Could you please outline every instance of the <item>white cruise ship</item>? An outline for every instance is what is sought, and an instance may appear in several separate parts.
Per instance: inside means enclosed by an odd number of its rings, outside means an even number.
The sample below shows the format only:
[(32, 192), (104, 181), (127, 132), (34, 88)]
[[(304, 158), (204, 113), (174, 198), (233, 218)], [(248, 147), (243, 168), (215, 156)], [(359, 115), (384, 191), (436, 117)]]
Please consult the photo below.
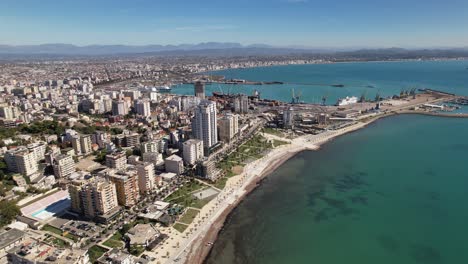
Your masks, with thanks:
[(356, 103), (358, 102), (358, 98), (353, 96), (354, 97), (348, 97), (348, 96), (345, 98), (339, 99), (336, 105), (339, 106), (343, 106)]
[(155, 87), (157, 88), (155, 89), (159, 92), (167, 92), (171, 91), (171, 87), (170, 87), (166, 85), (166, 86)]

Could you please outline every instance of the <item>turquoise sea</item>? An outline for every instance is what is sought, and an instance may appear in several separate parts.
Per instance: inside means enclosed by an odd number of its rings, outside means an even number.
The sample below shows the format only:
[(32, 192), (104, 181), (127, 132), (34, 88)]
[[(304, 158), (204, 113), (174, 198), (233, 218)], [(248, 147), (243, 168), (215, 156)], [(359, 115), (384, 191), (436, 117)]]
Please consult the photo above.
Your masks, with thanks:
[(468, 164), (468, 120), (410, 115), (403, 115), (380, 120), (364, 129), (338, 138), (317, 151), (300, 153), (274, 172), (233, 211), (214, 246), (206, 263), (241, 264), (281, 264), (285, 263), (352, 264), (396, 264), (468, 263)]
[[(413, 115), (402, 115), (382, 119), (359, 131), (340, 137), (325, 145), (318, 151), (303, 152), (288, 161), (270, 175), (233, 211), (206, 261), (207, 264), (281, 264), (285, 263), (352, 264), (395, 264), (468, 263), (468, 158), (468, 119), (445, 118)], [(443, 62), (363, 63), (347, 64), (291, 66), (230, 71), (234, 78), (268, 80), (273, 76), (284, 81), (298, 79), (293, 76), (303, 76), (302, 81), (313, 82), (313, 78), (304, 74), (315, 72), (321, 82), (342, 82), (352, 91), (351, 84), (372, 84), (388, 94), (399, 91), (401, 87), (413, 86), (433, 88), (468, 95), (468, 73), (466, 62), (449, 61)], [(287, 87), (262, 86), (263, 93), (277, 99), (287, 100)], [(315, 97), (317, 87), (310, 87), (304, 99)], [(345, 92), (337, 88), (323, 87), (338, 96)]]
[[(367, 98), (374, 99), (377, 92), (384, 96), (399, 94), (401, 90), (408, 90), (412, 88), (427, 88), (436, 89), (468, 95), (468, 61), (410, 61), (408, 62), (375, 62), (347, 63), (277, 66), (219, 71), (211, 74), (224, 75), (228, 79), (235, 78), (253, 81), (280, 81), (286, 83), (282, 85), (207, 85), (207, 94), (211, 95), (213, 91), (221, 91), (225, 93), (239, 93), (252, 94), (256, 89), (260, 92), (262, 98), (273, 99), (289, 102), (292, 96), (292, 89), (297, 93), (302, 94), (301, 100), (310, 103), (320, 103), (323, 96), (327, 97), (327, 104), (334, 104), (340, 98), (348, 96), (360, 96), (364, 93)], [(193, 85), (180, 85), (172, 88), (174, 93), (183, 94), (194, 94)], [(345, 87), (332, 87), (331, 84), (343, 84)]]

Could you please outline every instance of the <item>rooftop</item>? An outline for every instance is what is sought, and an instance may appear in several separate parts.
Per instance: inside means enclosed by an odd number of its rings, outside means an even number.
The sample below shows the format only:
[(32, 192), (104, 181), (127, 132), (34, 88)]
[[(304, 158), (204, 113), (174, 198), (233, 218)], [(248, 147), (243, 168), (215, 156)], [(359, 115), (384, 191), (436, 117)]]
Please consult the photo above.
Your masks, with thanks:
[(26, 234), (26, 233), (17, 229), (14, 228), (0, 234), (0, 249), (4, 249), (6, 247), (22, 239)]

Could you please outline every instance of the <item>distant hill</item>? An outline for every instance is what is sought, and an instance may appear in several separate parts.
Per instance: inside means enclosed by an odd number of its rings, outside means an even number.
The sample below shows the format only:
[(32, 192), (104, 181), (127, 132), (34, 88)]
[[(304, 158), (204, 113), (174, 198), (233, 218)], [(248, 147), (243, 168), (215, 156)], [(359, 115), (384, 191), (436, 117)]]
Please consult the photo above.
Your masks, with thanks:
[(449, 58), (468, 57), (468, 47), (456, 48), (422, 49), (384, 48), (385, 49), (356, 49), (310, 48), (300, 46), (280, 47), (276, 47), (264, 44), (243, 45), (239, 43), (229, 42), (204, 42), (206, 43), (171, 45), (146, 45), (142, 46), (126, 45), (98, 45), (78, 46), (70, 44), (59, 44), (25, 45), (16, 46), (8, 45), (0, 45), (0, 59), (7, 59), (58, 58), (72, 57), (101, 56), (211, 56), (222, 57), (245, 56), (282, 56), (289, 55), (298, 58), (318, 58), (337, 61), (358, 60), (383, 60), (402, 59)]
[(31, 45), (21, 45), (17, 46), (9, 45), (0, 45), (0, 54), (36, 54), (85, 55), (100, 55), (123, 54), (145, 53), (171, 51), (180, 51), (178, 50), (186, 51), (220, 49), (251, 48), (268, 48), (271, 46), (256, 44), (258, 45), (244, 46), (238, 43), (205, 42), (207, 43), (171, 45), (145, 45), (141, 46), (127, 45), (98, 45), (78, 46), (70, 44), (53, 44)]

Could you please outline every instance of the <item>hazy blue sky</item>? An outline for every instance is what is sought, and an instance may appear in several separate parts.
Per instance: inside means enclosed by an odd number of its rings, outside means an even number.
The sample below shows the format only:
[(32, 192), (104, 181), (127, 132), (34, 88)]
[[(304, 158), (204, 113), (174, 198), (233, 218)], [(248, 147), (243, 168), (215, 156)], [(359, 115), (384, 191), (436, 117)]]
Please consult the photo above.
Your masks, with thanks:
[(244, 44), (263, 43), (281, 46), (290, 45), (317, 47), (387, 47), (394, 46), (407, 47), (468, 46), (468, 0), (269, 0), (185, 0), (131, 0), (126, 1), (112, 0), (78, 0), (74, 1), (62, 0), (0, 0), (0, 44), (16, 44), (69, 43), (80, 45), (97, 44), (169, 44), (194, 43), (210, 41), (229, 42), (239, 42)]

